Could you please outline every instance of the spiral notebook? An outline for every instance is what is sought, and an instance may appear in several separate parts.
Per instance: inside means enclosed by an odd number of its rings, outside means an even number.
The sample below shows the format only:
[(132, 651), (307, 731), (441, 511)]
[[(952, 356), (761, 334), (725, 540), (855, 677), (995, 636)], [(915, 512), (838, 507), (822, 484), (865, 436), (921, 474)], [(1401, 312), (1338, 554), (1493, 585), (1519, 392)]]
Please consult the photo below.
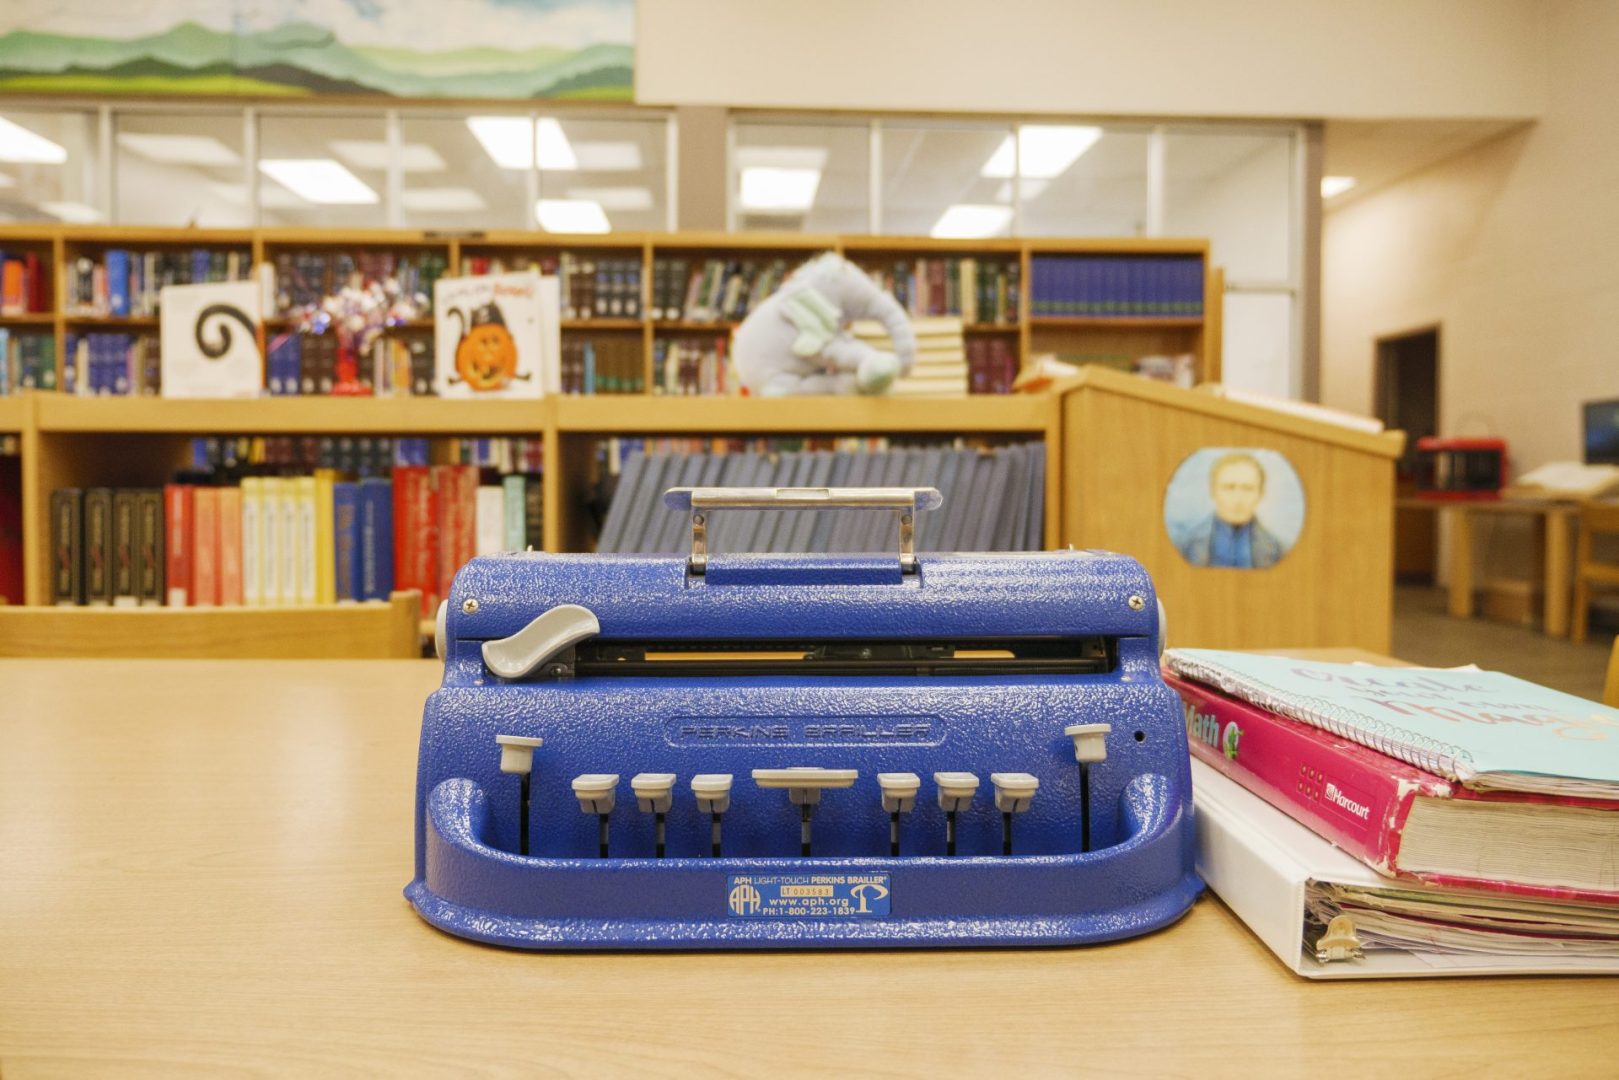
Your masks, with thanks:
[(1170, 649), (1163, 660), (1170, 672), (1286, 717), (1313, 725), (1479, 791), (1517, 791), (1556, 796), (1619, 799), (1619, 710), (1496, 672), (1473, 669), (1400, 668), (1323, 662), (1216, 650)]

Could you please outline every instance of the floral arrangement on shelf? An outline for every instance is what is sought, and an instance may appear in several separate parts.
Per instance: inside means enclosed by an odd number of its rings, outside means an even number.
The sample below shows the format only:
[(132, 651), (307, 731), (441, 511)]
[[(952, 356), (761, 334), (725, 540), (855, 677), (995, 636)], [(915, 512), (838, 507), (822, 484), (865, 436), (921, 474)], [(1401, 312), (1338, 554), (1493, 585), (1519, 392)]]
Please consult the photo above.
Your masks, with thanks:
[(338, 341), (337, 379), (333, 394), (357, 396), (371, 392), (361, 387), (358, 377), (358, 359), (369, 354), (375, 342), (391, 327), (397, 327), (426, 316), (430, 309), (430, 297), (422, 292), (404, 293), (396, 277), (389, 276), (382, 279), (362, 280), (357, 275), (335, 294), (324, 296), (318, 305), (307, 305), (295, 316), (299, 332), (316, 334), (333, 333)]

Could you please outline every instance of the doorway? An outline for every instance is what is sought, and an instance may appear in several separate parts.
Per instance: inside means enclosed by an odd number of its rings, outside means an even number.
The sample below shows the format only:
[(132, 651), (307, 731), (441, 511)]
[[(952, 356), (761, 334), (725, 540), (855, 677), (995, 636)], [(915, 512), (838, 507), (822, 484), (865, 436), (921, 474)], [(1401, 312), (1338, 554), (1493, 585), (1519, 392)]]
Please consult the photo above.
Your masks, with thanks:
[[(1405, 498), (1415, 494), (1416, 443), (1421, 437), (1438, 434), (1440, 329), (1436, 327), (1377, 339), (1374, 383), (1374, 410), (1388, 428), (1406, 431), (1407, 439), (1404, 454), (1396, 466), (1396, 498)], [(1395, 509), (1395, 571), (1396, 581), (1431, 584), (1437, 579), (1437, 512), (1424, 508)]]

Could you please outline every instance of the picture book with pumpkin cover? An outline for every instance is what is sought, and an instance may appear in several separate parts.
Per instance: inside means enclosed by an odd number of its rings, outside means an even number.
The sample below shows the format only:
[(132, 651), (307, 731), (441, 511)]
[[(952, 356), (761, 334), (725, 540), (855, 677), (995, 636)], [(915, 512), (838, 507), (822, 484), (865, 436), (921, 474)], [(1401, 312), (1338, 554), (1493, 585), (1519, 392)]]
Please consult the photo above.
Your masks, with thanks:
[(534, 398), (557, 390), (560, 367), (560, 298), (557, 279), (529, 271), (437, 280), (434, 292), (436, 359), (435, 384), (439, 396), (449, 398)]

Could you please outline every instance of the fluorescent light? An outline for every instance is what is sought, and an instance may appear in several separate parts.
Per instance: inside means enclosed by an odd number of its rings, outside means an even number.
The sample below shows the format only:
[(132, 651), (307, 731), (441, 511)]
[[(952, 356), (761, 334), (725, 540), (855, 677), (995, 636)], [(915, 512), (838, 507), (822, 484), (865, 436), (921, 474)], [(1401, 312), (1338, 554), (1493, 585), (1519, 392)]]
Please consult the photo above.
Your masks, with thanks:
[(344, 166), (332, 159), (316, 159), (268, 159), (260, 161), (259, 166), (263, 173), (307, 201), (320, 204), (349, 205), (377, 204), (378, 195)]
[(468, 127), (500, 168), (523, 170), (536, 163), (542, 169), (569, 171), (578, 169), (578, 161), (559, 123), (553, 118), (542, 118), (535, 124), (525, 117), (493, 116), (474, 116), (467, 119)]
[[(1019, 184), (1020, 197), (1025, 201), (1032, 200), (1042, 193), (1049, 185), (1049, 181), (1024, 178)], [(1012, 181), (1009, 179), (1002, 182), (995, 195), (995, 201), (999, 203), (1010, 203), (1012, 199)]]
[(796, 146), (743, 146), (736, 149), (734, 156), (738, 168), (762, 167), (791, 168), (824, 171), (828, 155), (827, 149), (822, 147)]
[(23, 163), (60, 164), (66, 161), (67, 153), (64, 147), (40, 135), (5, 118), (0, 116), (0, 160)]
[[(368, 170), (381, 171), (388, 169), (390, 156), (388, 144), (380, 140), (335, 139), (328, 143), (335, 153), (354, 167)], [(406, 143), (401, 146), (401, 170), (407, 173), (445, 171), (447, 163), (432, 146), (420, 143)]]
[(1018, 130), (1018, 160), (1014, 160), (1012, 135), (1006, 136), (982, 168), (981, 176), (996, 178), (1011, 178), (1016, 168), (1024, 178), (1049, 179), (1060, 175), (1103, 136), (1102, 128), (1085, 126), (1023, 125)]
[(1348, 191), (1356, 185), (1356, 178), (1345, 176), (1322, 176), (1320, 188), (1322, 198), (1329, 199)]
[(525, 170), (531, 167), (533, 160), (533, 124), (527, 117), (475, 116), (467, 118), (467, 126), (499, 168)]
[(549, 232), (564, 233), (608, 233), (611, 227), (601, 204), (593, 201), (572, 199), (540, 199), (536, 205), (536, 215), (543, 229)]
[(474, 212), (487, 210), (487, 203), (478, 192), (466, 187), (445, 187), (441, 188), (417, 188), (405, 189), (401, 194), (402, 204), (406, 210), (425, 212)]
[(932, 228), (930, 235), (936, 238), (981, 238), (995, 236), (1005, 232), (1010, 223), (1012, 214), (1011, 207), (1002, 205), (986, 205), (959, 204), (948, 207)]
[(559, 122), (553, 118), (546, 117), (539, 120), (537, 126), (536, 161), (540, 168), (558, 171), (569, 171), (579, 169), (578, 160)]
[(743, 209), (757, 211), (806, 211), (813, 205), (821, 174), (819, 170), (804, 168), (755, 167), (742, 168), (740, 182), (740, 201)]
[(637, 187), (600, 187), (598, 188), (569, 188), (566, 193), (569, 199), (588, 200), (598, 203), (604, 210), (631, 211), (646, 211), (653, 208), (653, 199), (649, 189)]
[(642, 158), (639, 145), (632, 142), (581, 142), (572, 144), (579, 170), (596, 172), (637, 171), (642, 168)]
[(96, 223), (103, 220), (101, 212), (85, 203), (72, 201), (50, 201), (39, 203), (40, 207), (63, 222), (78, 224)]
[(124, 132), (118, 135), (119, 145), (142, 157), (161, 163), (203, 167), (235, 167), (240, 165), (240, 156), (220, 140), (211, 136), (176, 134), (159, 134)]

